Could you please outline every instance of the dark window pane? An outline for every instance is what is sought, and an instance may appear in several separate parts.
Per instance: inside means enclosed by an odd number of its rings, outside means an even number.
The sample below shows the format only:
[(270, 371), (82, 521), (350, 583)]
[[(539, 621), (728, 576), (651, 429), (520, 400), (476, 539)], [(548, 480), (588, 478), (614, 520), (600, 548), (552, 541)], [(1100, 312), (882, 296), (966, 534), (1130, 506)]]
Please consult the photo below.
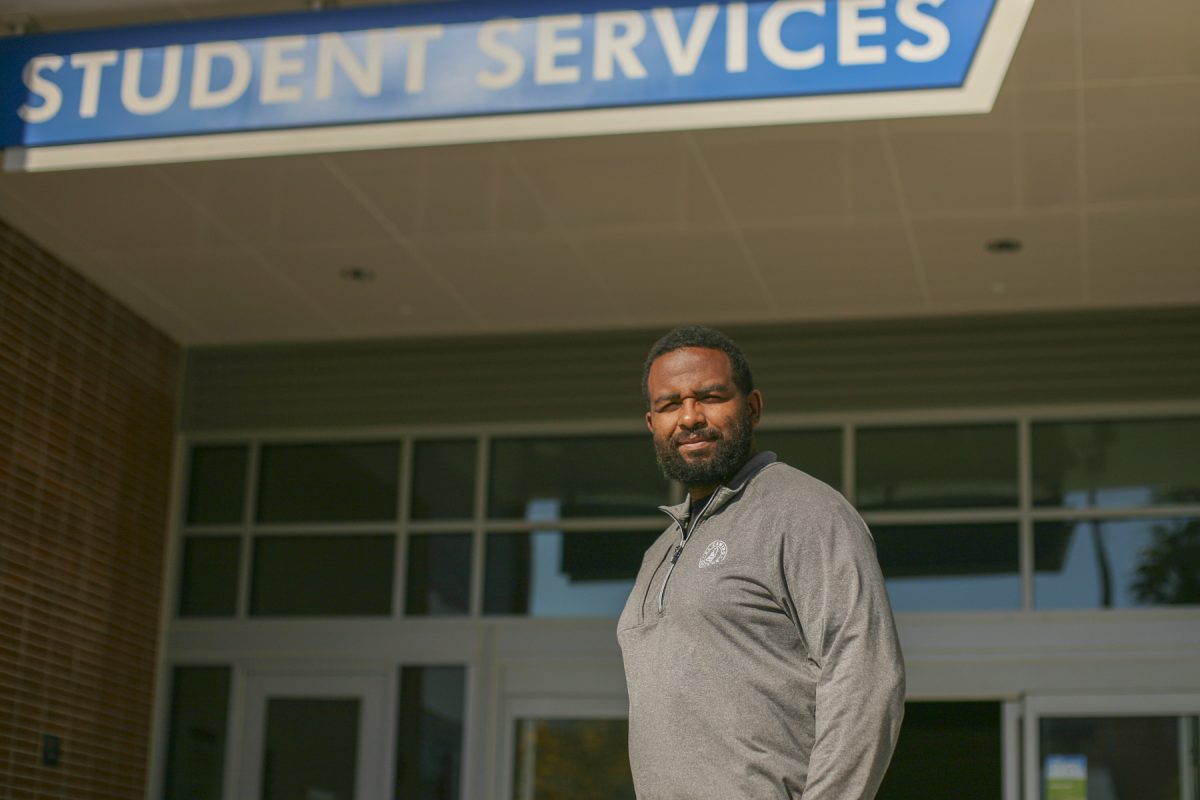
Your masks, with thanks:
[(861, 509), (915, 509), (1016, 506), (1018, 502), (1016, 425), (989, 425), (889, 428), (860, 428), (856, 437), (857, 464), (856, 505)]
[(262, 758), (262, 800), (293, 800), (313, 798), (355, 798), (358, 759), (360, 699), (343, 699), (270, 697), (267, 702), (267, 717)]
[(1195, 766), (1180, 764), (1179, 717), (1128, 717), (1044, 718), (1040, 720), (1040, 759), (1042, 800), (1050, 800), (1045, 769), (1049, 758), (1084, 759), (1086, 797), (1146, 800), (1178, 800), (1182, 797), (1179, 783), (1181, 774)]
[(840, 490), (842, 483), (842, 435), (839, 429), (827, 430), (801, 430), (785, 431), (779, 430), (757, 431), (755, 435), (756, 445), (759, 450), (769, 450), (775, 452), (779, 459)]
[(390, 520), (396, 518), (399, 462), (399, 446), (395, 443), (372, 443), (368, 444), (327, 444), (275, 445), (263, 447), (259, 481), (257, 519), (261, 522), (306, 522)]
[(484, 614), (525, 614), (528, 610), (531, 589), (532, 535), (527, 533), (491, 534), (486, 539), (485, 578), (483, 609)]
[(574, 800), (634, 800), (635, 796), (628, 756), (628, 722), (623, 719), (520, 719), (516, 721), (513, 797), (552, 800), (567, 798)]
[(397, 733), (397, 779), (394, 800), (460, 800), (464, 719), (466, 669), (458, 666), (404, 667), (401, 672)]
[(185, 539), (180, 589), (179, 612), (181, 616), (233, 616), (236, 611), (241, 539), (237, 537), (195, 537)]
[(409, 615), (454, 615), (467, 614), (469, 610), (471, 563), (471, 536), (466, 534), (435, 535), (434, 534), (410, 535), (408, 542), (405, 613)]
[(498, 439), (492, 443), (488, 515), (494, 518), (516, 518), (544, 521), (583, 516), (628, 516), (652, 514), (668, 497), (668, 484), (658, 471), (649, 434), (636, 436), (520, 439)]
[(1094, 507), (1130, 507), (1156, 504), (1200, 502), (1200, 418), (1180, 419), (1037, 423), (1032, 428), (1032, 466), (1034, 503), (1039, 506)]
[(876, 526), (872, 529), (892, 605), (897, 612), (1017, 609), (1021, 604), (1018, 527), (1016, 523), (995, 524), (926, 525), (914, 526)]
[(314, 536), (263, 536), (255, 539), (251, 614), (258, 616), (307, 616), (390, 615), (391, 609), (395, 537), (391, 535), (352, 535)]
[(411, 506), (410, 517), (415, 520), (446, 519), (470, 519), (474, 513), (475, 478), (476, 474), (476, 442), (472, 440), (453, 441), (419, 441), (414, 444)]
[(223, 777), (230, 681), (230, 668), (215, 667), (177, 667), (173, 670), (170, 718), (164, 788), (164, 796), (168, 798), (187, 798), (191, 800), (221, 800), (223, 793)]
[(904, 721), (893, 757), (876, 800), (976, 800), (999, 800), (1002, 795), (1002, 733), (1000, 704), (995, 702), (912, 702), (906, 704)]
[(539, 617), (599, 616), (619, 616), (630, 591), (646, 550), (658, 537), (659, 531), (575, 532), (540, 531), (532, 533), (490, 534), (487, 538), (484, 613), (529, 615)]
[(247, 480), (247, 448), (241, 445), (231, 446), (197, 446), (192, 449), (190, 466), (186, 520), (190, 524), (236, 524), (242, 521)]
[(1035, 595), (1038, 608), (1098, 608), (1200, 604), (1200, 519), (1156, 520), (1132, 520), (1044, 522), (1035, 526)]

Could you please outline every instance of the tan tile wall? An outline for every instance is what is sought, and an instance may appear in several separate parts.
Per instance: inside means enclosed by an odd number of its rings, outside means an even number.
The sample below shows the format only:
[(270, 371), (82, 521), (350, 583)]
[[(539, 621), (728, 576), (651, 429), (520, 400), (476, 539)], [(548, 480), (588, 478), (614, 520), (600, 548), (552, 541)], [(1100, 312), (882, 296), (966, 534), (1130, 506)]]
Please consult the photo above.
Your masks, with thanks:
[[(171, 340), (0, 220), (0, 800), (144, 798), (152, 702), (180, 349)], [(56, 768), (39, 764), (42, 734), (54, 734), (61, 738), (61, 762)]]

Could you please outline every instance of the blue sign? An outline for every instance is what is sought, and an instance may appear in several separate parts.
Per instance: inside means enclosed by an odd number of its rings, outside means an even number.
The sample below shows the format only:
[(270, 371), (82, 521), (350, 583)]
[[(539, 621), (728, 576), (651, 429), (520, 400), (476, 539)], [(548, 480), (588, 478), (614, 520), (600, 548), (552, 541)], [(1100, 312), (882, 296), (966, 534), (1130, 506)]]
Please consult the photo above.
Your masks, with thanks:
[[(779, 0), (775, 2), (631, 2), (616, 6), (612, 0), (522, 2), (453, 2), (369, 7), (0, 39), (0, 146), (21, 148), (242, 132), (448, 120), (496, 120), (499, 131), (514, 118), (577, 112), (674, 108), (692, 113), (677, 123), (662, 115), (645, 124), (628, 117), (597, 132), (788, 121), (780, 101), (897, 96), (963, 89), (973, 72), (988, 73), (989, 108), (1033, 0)], [(986, 37), (1007, 39), (993, 48), (999, 67), (978, 68)], [(956, 112), (943, 101), (930, 111), (913, 102), (910, 114)], [(723, 121), (751, 107), (767, 111), (743, 122)], [(860, 102), (844, 118), (873, 116)], [(528, 126), (500, 138), (535, 135)], [(895, 104), (884, 116), (903, 115)], [(476, 129), (467, 138), (488, 138)]]

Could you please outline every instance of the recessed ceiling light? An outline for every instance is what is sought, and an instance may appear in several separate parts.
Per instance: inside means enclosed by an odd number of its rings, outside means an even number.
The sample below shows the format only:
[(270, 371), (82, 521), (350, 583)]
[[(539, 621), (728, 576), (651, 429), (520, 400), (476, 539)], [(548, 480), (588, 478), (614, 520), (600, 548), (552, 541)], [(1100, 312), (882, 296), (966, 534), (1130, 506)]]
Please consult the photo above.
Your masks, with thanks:
[(366, 267), (356, 266), (345, 266), (339, 270), (339, 276), (345, 280), (355, 282), (367, 282), (372, 281), (375, 277), (374, 271)]
[(1023, 247), (1021, 240), (1013, 238), (997, 238), (987, 242), (984, 247), (989, 253), (996, 254), (1012, 254), (1021, 251)]

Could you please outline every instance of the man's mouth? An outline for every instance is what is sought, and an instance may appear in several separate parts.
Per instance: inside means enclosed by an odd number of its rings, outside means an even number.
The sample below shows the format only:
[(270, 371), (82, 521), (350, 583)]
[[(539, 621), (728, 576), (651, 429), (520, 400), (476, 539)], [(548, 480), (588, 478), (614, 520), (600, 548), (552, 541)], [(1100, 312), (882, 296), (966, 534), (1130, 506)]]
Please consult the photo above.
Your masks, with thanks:
[(708, 449), (714, 445), (716, 438), (711, 436), (703, 435), (693, 435), (684, 437), (677, 437), (675, 444), (676, 448), (681, 452), (698, 452)]

